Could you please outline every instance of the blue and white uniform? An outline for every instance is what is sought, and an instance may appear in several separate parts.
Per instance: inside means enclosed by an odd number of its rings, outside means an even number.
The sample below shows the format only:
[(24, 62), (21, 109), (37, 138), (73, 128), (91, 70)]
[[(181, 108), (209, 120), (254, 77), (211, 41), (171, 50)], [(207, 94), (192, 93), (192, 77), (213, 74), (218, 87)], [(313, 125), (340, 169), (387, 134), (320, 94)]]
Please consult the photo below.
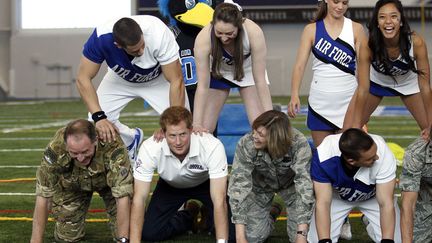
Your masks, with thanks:
[[(127, 145), (131, 144), (135, 135), (136, 131), (119, 122), (119, 116), (122, 109), (132, 100), (139, 97), (144, 99), (159, 113), (161, 113), (170, 106), (169, 99), (169, 89), (170, 85), (162, 73), (161, 66), (171, 63), (179, 59), (179, 48), (171, 31), (163, 22), (154, 16), (141, 15), (129, 17), (138, 23), (142, 29), (145, 46), (143, 55), (138, 57), (128, 55), (123, 49), (116, 46), (114, 42), (112, 31), (114, 25), (119, 19), (112, 20), (96, 28), (87, 41), (84, 46), (83, 55), (90, 60), (99, 64), (106, 62), (108, 66), (108, 71), (98, 87), (97, 94), (102, 110), (104, 110), (109, 120), (119, 128), (120, 134), (125, 144)], [(188, 102), (186, 96), (186, 105), (188, 108)]]
[[(383, 65), (379, 65), (375, 60), (372, 61), (370, 71), (370, 93), (376, 96), (398, 96), (415, 94), (420, 92), (418, 81), (418, 75), (410, 69), (406, 61), (400, 56), (395, 60), (391, 60), (392, 67), (390, 70), (390, 74), (385, 74)], [(414, 60), (414, 55), (413, 44), (411, 43), (410, 53), (410, 57)]]
[(307, 122), (308, 128), (313, 131), (320, 130), (338, 130), (342, 128), (345, 115), (349, 104), (357, 86), (357, 81), (355, 76), (356, 64), (356, 58), (353, 27), (352, 21), (345, 17), (342, 30), (338, 38), (334, 39), (327, 33), (323, 20), (317, 21), (316, 26), (315, 40), (312, 48), (312, 52), (314, 56), (312, 69), (313, 71), (313, 76), (308, 100), (309, 104), (309, 110)]
[[(330, 215), (331, 220), (330, 235), (333, 242), (337, 242), (345, 219), (353, 208), (356, 207), (363, 212), (369, 221), (368, 230), (369, 236), (376, 242), (381, 241), (380, 214), (379, 206), (375, 196), (376, 192), (376, 185), (389, 182), (396, 178), (396, 161), (393, 154), (386, 144), (383, 138), (377, 135), (370, 134), (376, 145), (378, 158), (371, 167), (360, 167), (353, 175), (349, 175), (348, 169), (344, 168), (343, 161), (339, 147), (339, 142), (341, 134), (327, 136), (317, 148), (314, 152), (311, 165), (311, 177), (313, 181), (324, 183), (330, 183), (333, 188), (333, 196), (331, 204)], [(308, 237), (308, 242), (318, 242), (315, 220), (315, 216), (313, 216)], [(397, 206), (397, 200), (395, 200), (396, 217), (395, 242), (400, 242), (399, 219), (399, 210)]]
[[(246, 87), (255, 85), (255, 83), (252, 71), (252, 64), (251, 49), (248, 34), (245, 25), (243, 25), (243, 51), (244, 59), (243, 64), (244, 76), (242, 80), (240, 81), (234, 79), (234, 58), (230, 53), (223, 49), (223, 55), (220, 67), (220, 72), (224, 79), (219, 80), (211, 77), (210, 84), (210, 88), (217, 89), (225, 89), (241, 87)], [(268, 76), (266, 70), (265, 75), (266, 82), (269, 84)]]

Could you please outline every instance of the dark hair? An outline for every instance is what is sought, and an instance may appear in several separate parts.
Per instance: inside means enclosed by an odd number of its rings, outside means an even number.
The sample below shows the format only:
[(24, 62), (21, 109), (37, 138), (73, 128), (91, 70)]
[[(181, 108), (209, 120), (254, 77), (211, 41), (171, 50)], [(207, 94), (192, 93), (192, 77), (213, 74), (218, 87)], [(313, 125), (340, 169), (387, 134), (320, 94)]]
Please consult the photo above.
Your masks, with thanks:
[(119, 20), (114, 24), (113, 29), (113, 37), (115, 42), (122, 47), (125, 48), (128, 46), (136, 45), (141, 40), (143, 33), (141, 28), (137, 22), (130, 18), (124, 17)]
[(234, 46), (235, 46), (233, 55), (234, 59), (234, 67), (233, 76), (235, 80), (240, 81), (244, 78), (243, 61), (244, 57), (243, 52), (243, 24), (244, 20), (241, 11), (235, 5), (228, 3), (221, 3), (216, 7), (213, 15), (211, 37), (211, 42), (212, 48), (211, 52), (212, 58), (211, 70), (212, 76), (218, 79), (221, 79), (220, 68), (223, 53), (222, 44), (220, 40), (216, 37), (215, 33), (214, 26), (217, 21), (221, 21), (232, 24), (239, 29), (238, 30), (237, 36), (234, 41)]
[(159, 123), (163, 131), (166, 132), (167, 125), (178, 125), (181, 121), (185, 122), (188, 129), (192, 129), (192, 115), (190, 111), (185, 108), (181, 106), (173, 106), (168, 108), (161, 114), (160, 118)]
[(292, 133), (291, 129), (291, 125), (287, 114), (279, 111), (274, 110), (270, 110), (263, 113), (254, 120), (252, 126), (253, 130), (255, 130), (262, 126), (266, 128), (267, 132), (266, 136), (267, 142), (267, 149), (272, 158), (280, 158), (287, 154), (291, 146)]
[(97, 138), (96, 130), (94, 124), (91, 122), (87, 120), (83, 119), (77, 119), (79, 120), (75, 120), (68, 123), (65, 129), (63, 137), (65, 143), (66, 141), (67, 143), (67, 138), (72, 135), (81, 134), (83, 134), (90, 138), (91, 142), (95, 142)]
[(351, 128), (343, 132), (340, 138), (339, 143), (339, 148), (342, 154), (346, 159), (350, 159), (357, 160), (361, 157), (361, 152), (367, 151), (373, 146), (374, 142), (371, 136), (369, 135), (361, 129), (355, 128)]
[(380, 0), (376, 2), (372, 17), (368, 23), (367, 22), (367, 26), (369, 33), (369, 38), (368, 45), (371, 50), (373, 56), (372, 57), (377, 63), (377, 65), (382, 65), (384, 69), (384, 73), (387, 75), (391, 75), (390, 71), (392, 67), (391, 61), (387, 50), (384, 44), (384, 39), (380, 30), (378, 27), (378, 15), (380, 8), (387, 4), (394, 4), (400, 13), (401, 17), (401, 22), (399, 38), (399, 48), (402, 58), (408, 63), (409, 69), (418, 74), (422, 74), (424, 73), (416, 69), (415, 64), (413, 59), (409, 54), (411, 47), (411, 40), (412, 32), (408, 22), (404, 14), (402, 3), (398, 0)]
[(327, 14), (327, 3), (323, 0), (318, 3), (316, 12), (314, 16), (311, 21), (312, 22), (316, 22), (325, 18)]

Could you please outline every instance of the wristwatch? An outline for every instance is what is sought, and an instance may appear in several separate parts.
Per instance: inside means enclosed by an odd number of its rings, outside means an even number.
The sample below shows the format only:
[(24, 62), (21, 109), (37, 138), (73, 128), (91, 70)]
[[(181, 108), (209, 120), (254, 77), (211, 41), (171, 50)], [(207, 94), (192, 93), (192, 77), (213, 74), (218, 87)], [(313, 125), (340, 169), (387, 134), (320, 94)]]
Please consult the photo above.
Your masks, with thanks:
[(299, 230), (298, 232), (297, 230), (297, 234), (299, 234), (305, 237), (307, 237), (307, 231), (303, 230)]
[(129, 241), (129, 239), (125, 237), (124, 237), (117, 238), (117, 241), (123, 243), (128, 243)]

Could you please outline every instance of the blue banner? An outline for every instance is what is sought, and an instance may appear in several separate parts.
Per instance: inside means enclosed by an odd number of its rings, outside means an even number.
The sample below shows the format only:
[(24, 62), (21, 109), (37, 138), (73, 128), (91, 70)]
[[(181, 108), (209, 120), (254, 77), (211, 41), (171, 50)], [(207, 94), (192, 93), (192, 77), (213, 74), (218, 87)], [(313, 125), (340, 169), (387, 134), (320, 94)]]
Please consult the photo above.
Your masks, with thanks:
[[(244, 15), (246, 17), (260, 23), (296, 23), (300, 22), (305, 23), (311, 20), (314, 16), (316, 12), (318, 0), (233, 0), (242, 6)], [(432, 20), (432, 0), (401, 0), (404, 7), (405, 14), (410, 21), (419, 21), (423, 20), (428, 21)], [(371, 17), (375, 1), (370, 0), (366, 1), (354, 0), (349, 1), (349, 7), (346, 16), (356, 21), (363, 22), (367, 21)], [(148, 14), (160, 17), (157, 5), (157, 0), (138, 0), (138, 14)], [(186, 1), (184, 0), (171, 0), (174, 1)], [(420, 6), (426, 6), (423, 8)]]
[[(244, 7), (244, 8), (261, 6), (264, 7), (276, 6), (291, 7), (306, 6), (308, 5), (312, 7), (316, 6), (319, 0), (233, 0), (237, 3)], [(421, 3), (428, 5), (432, 4), (432, 0), (401, 0), (403, 5), (407, 7), (418, 7)], [(373, 7), (376, 1), (371, 0), (367, 1), (352, 0), (348, 3), (350, 7)], [(157, 8), (157, 0), (138, 0), (139, 8)], [(185, 1), (183, 0), (172, 0), (175, 1)]]

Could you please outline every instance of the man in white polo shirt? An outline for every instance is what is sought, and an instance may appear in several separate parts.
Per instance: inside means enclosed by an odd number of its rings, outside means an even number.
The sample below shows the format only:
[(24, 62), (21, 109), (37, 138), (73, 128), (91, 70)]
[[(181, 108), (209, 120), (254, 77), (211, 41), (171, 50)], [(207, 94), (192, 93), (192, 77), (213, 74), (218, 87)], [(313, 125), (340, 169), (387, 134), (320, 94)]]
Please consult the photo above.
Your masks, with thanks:
[[(201, 136), (192, 134), (192, 117), (190, 112), (183, 107), (176, 106), (165, 109), (160, 118), (160, 125), (166, 137), (161, 142), (157, 142), (151, 137), (144, 141), (140, 148), (134, 168), (134, 195), (132, 205), (130, 234), (131, 242), (138, 242), (142, 239), (148, 241), (161, 241), (191, 230), (195, 214), (189, 210), (178, 210), (188, 199), (195, 199), (200, 201), (213, 212), (215, 231), (217, 242), (225, 242), (228, 237), (228, 224), (226, 194), (228, 169), (226, 155), (222, 143), (210, 134), (205, 133)], [(159, 180), (154, 190), (149, 204), (146, 211), (146, 201), (150, 191), (153, 174), (156, 169), (159, 174)]]

